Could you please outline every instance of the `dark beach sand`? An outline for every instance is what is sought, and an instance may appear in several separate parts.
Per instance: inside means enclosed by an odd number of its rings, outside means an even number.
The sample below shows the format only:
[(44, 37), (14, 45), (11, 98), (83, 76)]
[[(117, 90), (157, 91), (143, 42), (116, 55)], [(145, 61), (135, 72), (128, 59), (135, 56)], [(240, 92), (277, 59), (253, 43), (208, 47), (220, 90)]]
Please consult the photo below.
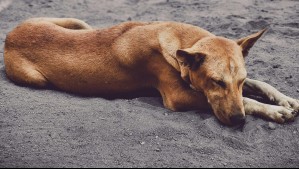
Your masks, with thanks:
[(15, 0), (9, 5), (10, 0), (0, 0), (0, 167), (299, 167), (299, 120), (289, 124), (281, 125), (250, 116), (247, 117), (245, 128), (230, 127), (222, 126), (210, 112), (172, 112), (164, 108), (160, 98), (144, 97), (131, 100), (120, 99), (116, 100), (107, 100), (100, 98), (84, 98), (53, 90), (38, 90), (17, 86), (7, 79), (4, 72), (3, 53), (3, 42), (7, 33), (22, 21), (31, 17), (73, 17), (82, 19), (94, 27), (105, 27), (129, 20), (147, 21), (168, 20), (190, 23), (206, 29), (216, 34), (235, 39), (248, 35), (266, 27), (270, 28), (260, 41), (254, 46), (246, 60), (249, 77), (267, 82), (289, 96), (299, 98), (299, 47), (299, 1), (291, 0), (265, 0), (261, 1), (247, 0), (221, 0), (201, 1), (157, 0), (142, 1), (136, 0), (36, 0)]

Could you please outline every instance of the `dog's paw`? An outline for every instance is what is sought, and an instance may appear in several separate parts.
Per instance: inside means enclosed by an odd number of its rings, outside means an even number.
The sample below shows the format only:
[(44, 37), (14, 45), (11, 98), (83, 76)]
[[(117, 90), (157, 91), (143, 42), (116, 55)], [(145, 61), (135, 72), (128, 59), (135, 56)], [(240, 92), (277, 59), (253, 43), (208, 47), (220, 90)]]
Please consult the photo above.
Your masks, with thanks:
[(299, 112), (299, 100), (294, 99), (287, 96), (285, 96), (282, 98), (277, 100), (277, 104), (280, 106), (282, 106), (288, 109), (290, 109), (294, 110), (294, 113), (295, 111), (297, 115)]
[(270, 106), (267, 110), (267, 114), (270, 119), (278, 123), (283, 123), (290, 122), (294, 121), (297, 114), (297, 113), (294, 109), (290, 108), (288, 108), (281, 106)]

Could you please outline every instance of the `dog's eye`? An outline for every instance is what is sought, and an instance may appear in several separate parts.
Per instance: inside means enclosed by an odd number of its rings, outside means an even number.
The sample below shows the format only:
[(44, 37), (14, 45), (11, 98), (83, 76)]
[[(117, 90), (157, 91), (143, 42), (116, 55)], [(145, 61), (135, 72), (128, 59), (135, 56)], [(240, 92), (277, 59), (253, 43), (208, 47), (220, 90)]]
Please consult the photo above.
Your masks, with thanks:
[(218, 80), (214, 80), (215, 83), (219, 86), (223, 88), (226, 88), (226, 83), (224, 81)]

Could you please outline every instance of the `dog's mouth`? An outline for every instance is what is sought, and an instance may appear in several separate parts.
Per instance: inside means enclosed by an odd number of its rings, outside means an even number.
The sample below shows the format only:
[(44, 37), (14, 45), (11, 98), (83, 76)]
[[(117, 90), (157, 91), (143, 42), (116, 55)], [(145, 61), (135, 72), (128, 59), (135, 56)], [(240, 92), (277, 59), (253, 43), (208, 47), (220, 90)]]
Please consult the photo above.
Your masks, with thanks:
[(226, 125), (230, 125), (228, 126), (234, 125), (228, 120), (230, 119), (226, 118), (223, 112), (216, 112), (214, 109), (213, 111), (218, 120), (222, 123)]
[(219, 121), (224, 124), (230, 126), (244, 126), (246, 122), (246, 118), (244, 117), (232, 117), (234, 118), (230, 117), (231, 118), (224, 117), (226, 116), (222, 114), (224, 113), (214, 113)]
[[(231, 117), (227, 116), (231, 113), (225, 113), (225, 111), (221, 110), (219, 110), (219, 107), (223, 107), (218, 103), (217, 105), (215, 102), (213, 106), (210, 101), (206, 94), (207, 100), (208, 98), (208, 103), (209, 103), (213, 111), (213, 112), (219, 121), (224, 124), (230, 126), (243, 126), (245, 123), (245, 117), (237, 116)], [(194, 86), (195, 85), (190, 84), (190, 88), (195, 91), (203, 93), (203, 91)]]
[(218, 103), (211, 104), (209, 101), (209, 103), (211, 106), (214, 114), (220, 122), (226, 125), (231, 126), (235, 126), (244, 125), (246, 121), (245, 116), (240, 113), (239, 113), (236, 115), (232, 115), (232, 113), (225, 112), (225, 110), (221, 109), (222, 105)]

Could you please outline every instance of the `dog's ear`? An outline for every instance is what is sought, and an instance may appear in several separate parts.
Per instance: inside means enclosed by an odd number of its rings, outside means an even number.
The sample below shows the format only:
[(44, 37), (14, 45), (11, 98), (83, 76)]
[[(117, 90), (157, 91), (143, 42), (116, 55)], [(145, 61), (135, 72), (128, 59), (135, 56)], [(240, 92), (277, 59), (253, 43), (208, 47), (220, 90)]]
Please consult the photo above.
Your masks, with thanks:
[(184, 66), (188, 66), (190, 69), (194, 70), (198, 68), (203, 62), (206, 56), (205, 54), (198, 52), (192, 52), (187, 49), (185, 50), (179, 49), (178, 51), (177, 49), (176, 56), (177, 60)]
[(250, 49), (255, 43), (267, 30), (267, 28), (264, 29), (256, 33), (241, 39), (237, 40), (238, 45), (240, 45), (242, 49), (243, 55), (245, 57), (247, 56)]

